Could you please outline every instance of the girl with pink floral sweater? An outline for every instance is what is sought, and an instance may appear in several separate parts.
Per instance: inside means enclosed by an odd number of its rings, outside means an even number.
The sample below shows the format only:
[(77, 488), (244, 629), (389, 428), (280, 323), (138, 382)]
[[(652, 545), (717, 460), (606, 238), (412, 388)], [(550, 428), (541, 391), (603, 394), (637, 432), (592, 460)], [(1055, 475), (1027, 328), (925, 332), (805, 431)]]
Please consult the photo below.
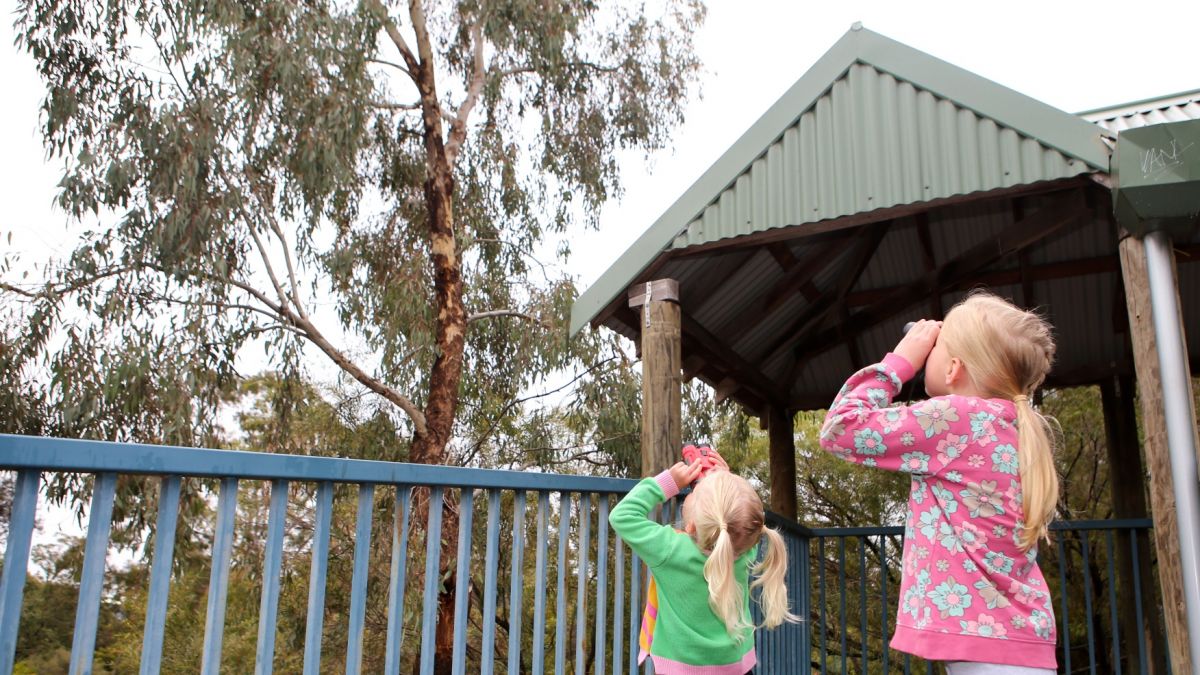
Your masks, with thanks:
[[(1030, 398), (1049, 372), (1055, 348), (1048, 323), (1041, 317), (987, 293), (974, 293), (950, 311), (943, 322), (920, 320), (881, 362), (857, 372), (845, 384), (828, 413), (821, 434), (821, 446), (844, 459), (866, 466), (908, 473), (912, 478), (906, 522), (899, 607), (892, 648), (931, 660), (945, 661), (950, 675), (1053, 673), (1056, 667), (1055, 624), (1049, 591), (1037, 561), (1037, 541), (1045, 539), (1059, 492), (1049, 424), (1031, 405)], [(924, 366), (928, 400), (909, 406), (891, 405), (900, 387)]]

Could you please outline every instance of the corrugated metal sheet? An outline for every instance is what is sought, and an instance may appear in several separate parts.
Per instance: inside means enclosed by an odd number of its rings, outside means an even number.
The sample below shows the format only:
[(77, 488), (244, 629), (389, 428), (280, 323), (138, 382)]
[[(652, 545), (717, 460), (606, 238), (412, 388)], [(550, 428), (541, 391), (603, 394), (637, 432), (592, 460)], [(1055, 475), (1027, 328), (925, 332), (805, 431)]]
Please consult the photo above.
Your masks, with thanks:
[(678, 249), (772, 229), (863, 213), (882, 208), (1073, 176), (1091, 170), (1086, 164), (939, 96), (859, 62), (837, 81), (741, 175), (721, 192), (672, 244)]
[(1110, 131), (1118, 133), (1124, 130), (1162, 123), (1200, 119), (1200, 89), (1177, 94), (1082, 112), (1078, 115)]

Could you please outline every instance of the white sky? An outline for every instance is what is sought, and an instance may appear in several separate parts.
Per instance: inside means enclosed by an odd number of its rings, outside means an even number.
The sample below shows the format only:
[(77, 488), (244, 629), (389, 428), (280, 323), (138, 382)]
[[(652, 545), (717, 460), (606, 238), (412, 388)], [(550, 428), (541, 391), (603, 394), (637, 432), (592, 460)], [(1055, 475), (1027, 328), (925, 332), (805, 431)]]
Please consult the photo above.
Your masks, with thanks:
[[(1200, 0), (1144, 0), (1138, 3), (1015, 0), (989, 3), (956, 1), (922, 2), (872, 1), (811, 2), (776, 0), (711, 0), (707, 22), (696, 40), (707, 71), (702, 82), (703, 99), (695, 99), (686, 112), (686, 122), (677, 132), (673, 149), (659, 153), (648, 165), (636, 154), (623, 159), (626, 193), (603, 208), (600, 231), (574, 235), (572, 270), (586, 287), (692, 183), (857, 20), (870, 29), (1070, 112), (1200, 87), (1200, 60), (1192, 34), (1200, 24)], [(4, 152), (0, 172), (4, 206), (0, 213), (0, 246), (8, 246), (7, 233), (13, 232), (12, 249), (21, 252), (25, 264), (68, 253), (74, 236), (63, 215), (50, 207), (59, 175), (57, 163), (46, 164), (38, 130), (37, 110), (43, 91), (27, 56), (14, 50), (11, 14), (0, 22), (0, 74), (7, 103), (0, 110)]]

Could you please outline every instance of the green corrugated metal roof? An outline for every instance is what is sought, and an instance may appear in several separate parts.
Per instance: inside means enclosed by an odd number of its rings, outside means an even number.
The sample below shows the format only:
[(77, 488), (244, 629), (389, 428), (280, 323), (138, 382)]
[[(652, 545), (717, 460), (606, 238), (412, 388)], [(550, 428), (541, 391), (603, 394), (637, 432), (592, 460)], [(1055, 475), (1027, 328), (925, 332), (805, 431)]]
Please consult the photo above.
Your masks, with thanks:
[(1091, 171), (1108, 171), (1108, 152), (1099, 127), (871, 31), (853, 27), (711, 167), (574, 303), (571, 320), (572, 335), (599, 314), (663, 252), (778, 227), (794, 226), (905, 204), (1070, 176)]

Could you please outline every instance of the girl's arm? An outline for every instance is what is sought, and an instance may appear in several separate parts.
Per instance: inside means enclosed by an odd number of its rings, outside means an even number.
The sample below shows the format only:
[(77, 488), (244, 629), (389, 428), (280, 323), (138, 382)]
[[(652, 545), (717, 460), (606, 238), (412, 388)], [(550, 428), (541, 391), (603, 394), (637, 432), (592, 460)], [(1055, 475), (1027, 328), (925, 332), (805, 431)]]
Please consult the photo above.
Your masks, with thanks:
[(845, 383), (829, 410), (820, 434), (820, 443), (822, 447), (848, 461), (890, 470), (914, 473), (930, 473), (929, 454), (921, 449), (917, 442), (926, 438), (925, 428), (929, 415), (938, 416), (937, 406), (945, 404), (941, 399), (933, 399), (911, 407), (891, 407), (892, 400), (899, 392), (903, 383), (911, 379), (915, 373), (913, 365), (903, 357), (890, 352), (881, 362), (858, 371)]
[(668, 558), (673, 529), (650, 519), (649, 515), (655, 507), (679, 493), (679, 487), (669, 471), (664, 471), (656, 477), (643, 479), (614, 507), (609, 516), (609, 521), (613, 529), (632, 550), (651, 567), (656, 567)]

